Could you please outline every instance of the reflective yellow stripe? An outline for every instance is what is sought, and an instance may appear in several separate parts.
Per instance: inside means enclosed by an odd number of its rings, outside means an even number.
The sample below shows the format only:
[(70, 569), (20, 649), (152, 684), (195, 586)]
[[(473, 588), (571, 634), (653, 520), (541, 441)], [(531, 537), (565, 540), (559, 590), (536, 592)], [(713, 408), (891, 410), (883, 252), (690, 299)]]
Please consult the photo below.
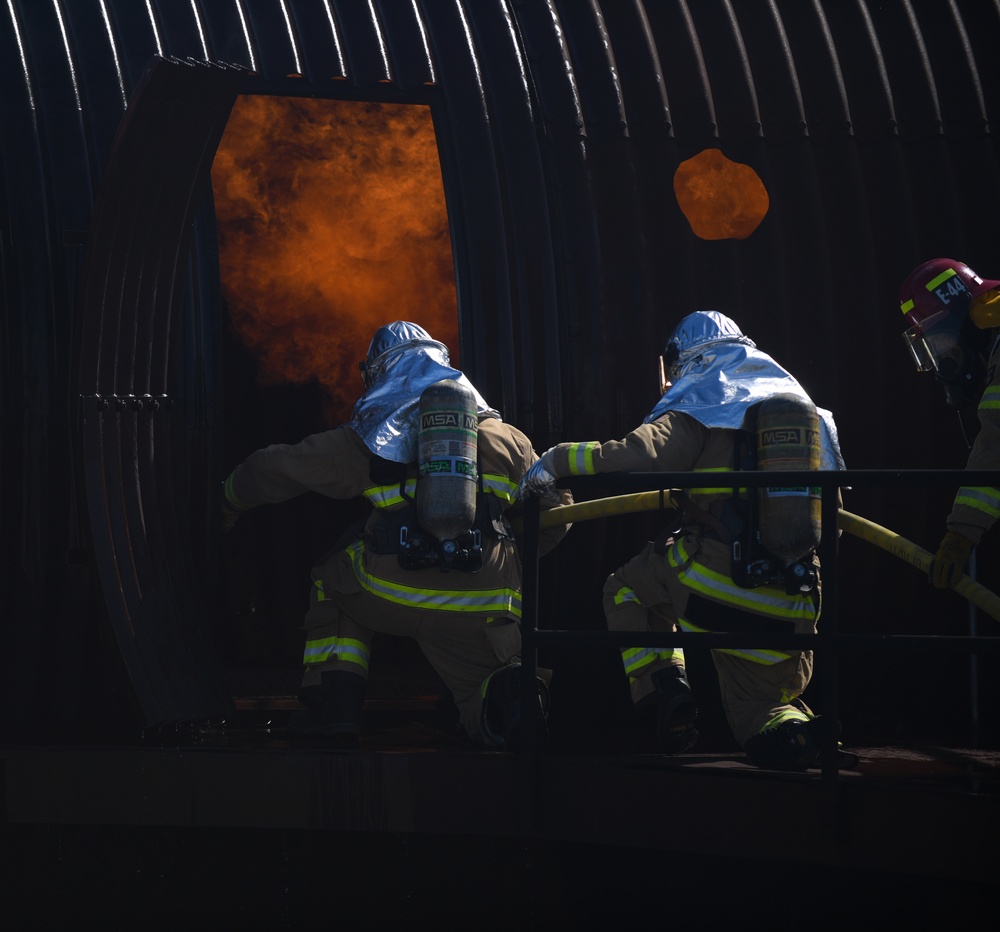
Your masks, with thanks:
[(968, 506), (993, 518), (1000, 517), (1000, 490), (990, 487), (962, 487), (957, 494), (954, 504)]
[[(730, 487), (723, 486), (721, 487), (706, 487), (692, 488), (688, 490), (692, 496), (703, 495), (708, 495), (731, 494), (734, 490)], [(730, 473), (734, 470), (726, 467), (709, 468), (697, 469), (693, 472), (718, 473)], [(747, 493), (746, 487), (739, 487), (738, 492)]]
[(455, 590), (432, 589), (412, 587), (374, 576), (364, 566), (364, 541), (357, 541), (346, 547), (357, 579), (366, 590), (377, 597), (406, 606), (444, 611), (463, 612), (502, 612), (520, 619), (522, 612), (521, 594), (515, 590), (505, 587), (493, 589)]
[(979, 403), (978, 410), (996, 409), (1000, 408), (1000, 385), (988, 387), (984, 393)]
[[(766, 665), (773, 665), (789, 658), (789, 654), (774, 650), (745, 648), (715, 648), (716, 650), (754, 662)], [(700, 627), (681, 617), (678, 622), (682, 630), (693, 633), (709, 633), (708, 629)]]
[[(794, 622), (798, 620), (812, 621), (818, 616), (812, 598), (790, 596), (777, 587), (765, 586), (755, 589), (744, 589), (738, 586), (728, 577), (692, 560), (681, 538), (673, 544), (667, 554), (669, 563), (679, 570), (678, 577), (683, 585), (711, 600), (755, 614)], [(779, 651), (748, 648), (738, 649), (721, 648), (721, 651), (756, 662), (769, 665), (786, 659), (791, 655)], [(685, 618), (679, 618), (679, 624), (683, 631), (702, 632), (708, 630), (699, 627)]]
[(518, 483), (513, 481), (507, 476), (495, 474), (484, 474), (481, 478), (483, 491), (494, 495), (508, 504), (513, 504), (516, 498)]
[[(660, 661), (671, 662), (677, 662), (684, 666), (684, 655), (682, 649), (664, 648), (636, 648), (622, 647), (621, 652), (625, 673), (633, 680), (640, 675), (642, 670), (651, 664)], [(615, 593), (614, 604), (618, 605), (629, 603), (642, 604), (632, 587), (624, 586)]]
[(903, 314), (907, 314), (912, 310), (914, 306), (914, 302), (911, 298), (901, 304), (901, 310)]
[(339, 660), (357, 664), (367, 671), (369, 667), (369, 651), (365, 644), (355, 639), (332, 637), (306, 640), (303, 657), (304, 665), (326, 662), (332, 660)]
[[(366, 488), (363, 492), (364, 497), (377, 508), (384, 508), (402, 503), (407, 500), (412, 500), (416, 489), (416, 478), (410, 478), (405, 481), (401, 491), (401, 485), (397, 483), (385, 486), (377, 486)], [(406, 497), (402, 494), (405, 490)]]
[(634, 602), (637, 604), (642, 604), (634, 591), (631, 587), (623, 587), (614, 595), (614, 604), (618, 605), (627, 602)]
[(673, 544), (668, 552), (668, 560), (672, 566), (680, 568), (679, 578), (683, 585), (700, 593), (713, 600), (725, 603), (741, 609), (787, 620), (812, 620), (816, 613), (812, 599), (807, 596), (800, 597), (788, 596), (782, 589), (771, 586), (763, 586), (756, 589), (745, 589), (736, 585), (729, 577), (709, 569), (702, 564), (692, 561), (689, 566), (682, 568), (690, 559), (682, 538)]
[(789, 708), (781, 711), (764, 726), (760, 730), (757, 734), (762, 734), (788, 721), (810, 721), (809, 717), (801, 711), (793, 708)]
[(925, 284), (925, 289), (929, 292), (933, 292), (938, 286), (958, 274), (954, 269), (947, 269), (939, 275)]
[(622, 648), (621, 652), (625, 673), (633, 680), (638, 677), (643, 669), (654, 663), (662, 661), (672, 663), (676, 658), (682, 666), (684, 662), (682, 651), (668, 648)]
[(591, 475), (595, 473), (593, 461), (593, 455), (598, 443), (593, 441), (583, 443), (571, 443), (567, 449), (570, 475)]

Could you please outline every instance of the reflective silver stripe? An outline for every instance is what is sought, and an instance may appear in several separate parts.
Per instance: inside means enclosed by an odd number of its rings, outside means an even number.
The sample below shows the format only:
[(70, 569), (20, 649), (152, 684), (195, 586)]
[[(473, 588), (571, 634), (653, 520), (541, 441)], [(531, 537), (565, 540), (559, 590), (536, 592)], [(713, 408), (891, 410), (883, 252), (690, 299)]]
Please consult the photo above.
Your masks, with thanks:
[[(622, 648), (622, 658), (625, 671), (630, 677), (635, 678), (642, 669), (659, 660), (670, 662), (679, 652), (668, 648)], [(681, 661), (683, 665), (683, 655)]]
[(509, 588), (466, 590), (445, 590), (411, 587), (371, 575), (364, 566), (364, 541), (356, 541), (346, 548), (351, 558), (355, 575), (363, 587), (373, 595), (401, 605), (445, 611), (470, 612), (491, 612), (506, 613), (520, 619), (522, 612), (521, 593)]
[(363, 643), (355, 639), (334, 637), (328, 637), (319, 639), (307, 640), (304, 648), (303, 661), (305, 665), (324, 662), (335, 659), (356, 663), (368, 671), (369, 666), (369, 651)]
[(765, 586), (755, 589), (744, 589), (736, 585), (730, 578), (693, 561), (687, 566), (683, 566), (690, 559), (682, 538), (674, 543), (668, 552), (668, 559), (671, 565), (679, 568), (679, 578), (683, 585), (718, 601), (744, 609), (788, 620), (813, 620), (816, 614), (812, 599), (807, 596), (791, 597), (775, 587)]
[(994, 518), (1000, 517), (1000, 490), (990, 487), (962, 487), (956, 495), (955, 504), (968, 506), (984, 513)]
[(570, 475), (593, 475), (595, 471), (593, 461), (593, 455), (598, 443), (594, 442), (571, 443), (567, 452)]
[(632, 588), (627, 586), (621, 588), (615, 593), (614, 600), (614, 604), (622, 604), (626, 602), (632, 602), (641, 605), (641, 602)]
[[(674, 543), (668, 552), (668, 559), (671, 565), (679, 568), (678, 577), (684, 586), (714, 601), (756, 614), (788, 621), (804, 620), (812, 622), (819, 616), (812, 599), (807, 596), (789, 596), (780, 589), (766, 586), (755, 589), (744, 589), (736, 585), (729, 577), (712, 570), (690, 558), (682, 538)], [(744, 658), (753, 662), (769, 665), (788, 659), (790, 655), (782, 651), (748, 648), (719, 648), (721, 652)], [(708, 630), (695, 625), (685, 618), (679, 618), (679, 624), (683, 631), (702, 632)]]
[(1000, 408), (1000, 385), (988, 386), (979, 402), (978, 410), (995, 409)]
[[(716, 650), (754, 662), (766, 665), (771, 665), (789, 659), (790, 655), (779, 651), (747, 648), (715, 648)], [(682, 630), (693, 633), (705, 633), (709, 630), (693, 624), (685, 618), (679, 618), (678, 623)]]
[(393, 505), (397, 505), (413, 498), (416, 488), (416, 478), (408, 478), (403, 486), (406, 496), (402, 495), (400, 483), (384, 486), (377, 486), (366, 488), (363, 492), (364, 497), (377, 508), (383, 508)]
[(510, 505), (515, 501), (518, 484), (505, 476), (493, 474), (484, 474), (481, 478), (483, 491), (490, 493), (496, 496)]

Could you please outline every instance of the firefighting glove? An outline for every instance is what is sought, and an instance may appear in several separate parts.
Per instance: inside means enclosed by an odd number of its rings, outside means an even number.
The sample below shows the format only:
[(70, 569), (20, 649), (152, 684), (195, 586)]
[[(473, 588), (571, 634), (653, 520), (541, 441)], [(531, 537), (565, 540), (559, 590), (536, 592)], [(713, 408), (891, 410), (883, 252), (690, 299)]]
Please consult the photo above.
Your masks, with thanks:
[(972, 542), (962, 535), (952, 531), (948, 531), (943, 538), (929, 568), (929, 577), (933, 585), (938, 588), (953, 588), (958, 582), (961, 577), (965, 564), (974, 546)]
[(561, 505), (562, 497), (555, 484), (557, 478), (551, 470), (551, 449), (545, 453), (526, 471), (519, 484), (517, 495), (518, 499), (523, 499), (528, 495), (536, 495), (545, 504), (552, 506)]

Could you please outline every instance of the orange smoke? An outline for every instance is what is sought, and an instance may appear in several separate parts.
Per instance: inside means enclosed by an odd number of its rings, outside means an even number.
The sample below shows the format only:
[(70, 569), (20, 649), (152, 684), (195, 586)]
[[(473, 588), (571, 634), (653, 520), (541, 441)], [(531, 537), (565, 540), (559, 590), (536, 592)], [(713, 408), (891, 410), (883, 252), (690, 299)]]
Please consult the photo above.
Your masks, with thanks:
[(259, 361), (260, 380), (265, 384), (318, 382), (331, 398), (329, 417), (343, 421), (362, 389), (357, 363), (363, 358), (376, 327), (400, 318), (418, 323), (451, 348), (453, 364), (458, 365), (457, 301), (448, 222), (435, 137), (429, 109), (425, 106), (260, 96), (239, 97), (214, 160), (212, 175), (219, 239), (222, 288), (233, 328)]
[(674, 176), (674, 190), (680, 207), (696, 235), (705, 240), (733, 239), (744, 240), (756, 230), (769, 209), (769, 199), (765, 186), (751, 166), (731, 161), (718, 149), (708, 149), (681, 163)]

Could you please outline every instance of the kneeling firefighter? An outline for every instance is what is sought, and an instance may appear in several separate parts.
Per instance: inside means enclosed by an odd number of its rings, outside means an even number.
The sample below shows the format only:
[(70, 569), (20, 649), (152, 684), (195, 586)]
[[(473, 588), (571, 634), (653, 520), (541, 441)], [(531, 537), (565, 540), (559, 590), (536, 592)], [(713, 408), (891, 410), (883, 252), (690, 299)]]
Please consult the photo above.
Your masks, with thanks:
[[(605, 581), (604, 606), (609, 630), (665, 632), (663, 647), (621, 649), (634, 710), (653, 719), (660, 744), (666, 754), (691, 750), (697, 739), (697, 704), (687, 677), (683, 651), (668, 645), (673, 631), (736, 633), (813, 633), (820, 613), (819, 546), (821, 491), (809, 487), (734, 491), (711, 477), (736, 469), (844, 469), (835, 424), (829, 412), (815, 407), (796, 379), (746, 337), (733, 320), (716, 311), (697, 311), (684, 318), (670, 334), (661, 362), (661, 398), (642, 424), (620, 441), (559, 444), (544, 453), (521, 482), (519, 494), (537, 494), (551, 501), (557, 477), (617, 472), (704, 471), (707, 485), (675, 496), (676, 522)], [(733, 735), (755, 765), (799, 769), (817, 761), (822, 743), (822, 722), (800, 698), (812, 676), (813, 652), (756, 649), (748, 636), (748, 648), (712, 650), (723, 703)]]
[[(223, 525), (228, 528), (249, 507), (284, 501), (309, 490), (337, 499), (363, 496), (373, 507), (363, 526), (349, 529), (334, 550), (315, 567), (305, 626), (304, 674), (299, 698), (304, 708), (292, 716), (290, 728), (295, 734), (354, 744), (360, 731), (373, 632), (414, 638), (455, 699), (462, 728), (471, 739), (492, 747), (510, 748), (516, 740), (520, 717), (520, 665), (521, 567), (506, 513), (516, 502), (517, 482), (538, 457), (527, 437), (490, 408), (462, 372), (451, 367), (447, 348), (414, 323), (397, 321), (377, 329), (361, 367), (364, 389), (347, 424), (305, 438), (297, 444), (272, 445), (250, 455), (223, 483)], [(569, 529), (565, 524), (544, 533), (540, 552), (550, 550)], [(549, 673), (540, 670), (538, 720), (544, 722)], [(557, 503), (570, 504), (568, 492)]]

